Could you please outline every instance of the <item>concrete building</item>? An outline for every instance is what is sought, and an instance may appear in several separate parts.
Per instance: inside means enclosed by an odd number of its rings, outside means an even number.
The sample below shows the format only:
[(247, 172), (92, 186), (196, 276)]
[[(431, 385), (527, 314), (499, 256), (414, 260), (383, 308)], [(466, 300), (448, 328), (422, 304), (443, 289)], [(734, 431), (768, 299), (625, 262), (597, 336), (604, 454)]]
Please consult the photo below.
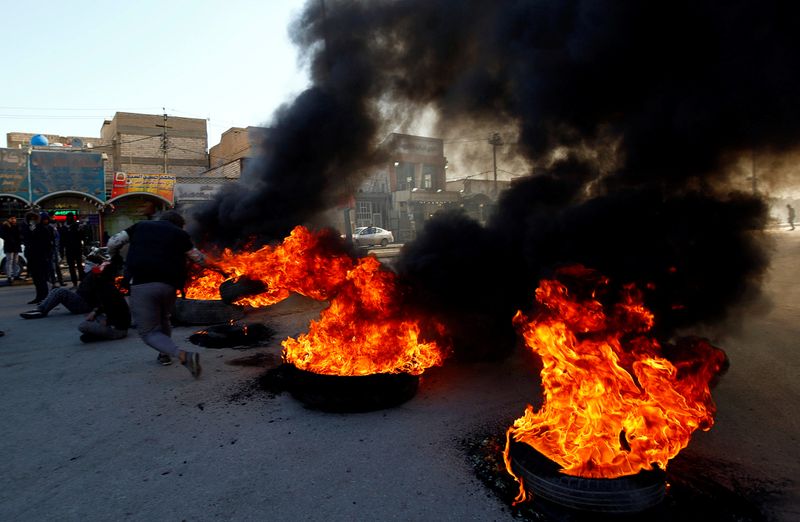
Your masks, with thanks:
[[(101, 137), (69, 136), (64, 136), (48, 134), (40, 134), (48, 140), (50, 147), (62, 147), (75, 150), (88, 149), (101, 146), (104, 144)], [(10, 132), (6, 134), (7, 148), (26, 148), (30, 146), (31, 138), (41, 133)]]
[(460, 179), (448, 180), (446, 184), (449, 192), (456, 192), (460, 195), (459, 206), (465, 210), (467, 215), (484, 225), (495, 208), (498, 195), (511, 185), (511, 180), (505, 180), (475, 179), (470, 177)]
[[(105, 120), (101, 130), (101, 137), (103, 142), (112, 146), (111, 155), (113, 171), (149, 174), (166, 174), (176, 176), (193, 175), (208, 169), (208, 146), (207, 123), (205, 119), (131, 113), (117, 112), (112, 120)], [(161, 143), (166, 124), (167, 141), (166, 153)]]
[(219, 143), (209, 149), (209, 169), (193, 175), (181, 175), (177, 176), (175, 187), (175, 198), (177, 210), (184, 211), (204, 201), (211, 199), (216, 192), (226, 183), (238, 181), (255, 152), (262, 144), (268, 133), (268, 129), (253, 126), (244, 128), (234, 126), (223, 133)]
[(219, 144), (210, 147), (209, 154), (209, 162), (211, 168), (218, 167), (231, 162), (248, 157), (250, 156), (252, 147), (253, 127), (242, 128), (240, 127), (233, 127), (222, 133)]
[(354, 197), (351, 221), (353, 228), (372, 225), (392, 230), (396, 240), (402, 242), (414, 239), (419, 228), (428, 219), (440, 209), (458, 204), (459, 193), (447, 191), (445, 176), (447, 161), (444, 155), (444, 145), (441, 139), (392, 133), (382, 143), (388, 159), (387, 163), (367, 179), (357, 190)]
[(177, 177), (194, 177), (209, 169), (207, 123), (205, 119), (121, 112), (117, 112), (112, 120), (105, 120), (101, 130), (101, 137), (110, 159), (110, 167), (114, 177), (107, 184), (107, 201), (109, 208), (105, 214), (106, 229), (112, 234), (125, 228), (138, 220), (147, 218), (155, 213), (175, 204), (174, 189)]

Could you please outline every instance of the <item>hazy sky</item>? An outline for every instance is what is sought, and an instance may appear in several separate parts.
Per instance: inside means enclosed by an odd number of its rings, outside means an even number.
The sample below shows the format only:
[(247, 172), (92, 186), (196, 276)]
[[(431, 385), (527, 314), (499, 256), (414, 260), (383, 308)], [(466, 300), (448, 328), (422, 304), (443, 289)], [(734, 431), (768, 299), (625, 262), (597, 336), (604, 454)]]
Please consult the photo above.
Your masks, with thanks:
[(140, 0), (133, 2), (71, 0), (67, 2), (48, 0), (22, 3), (0, 0), (4, 21), (0, 37), (3, 53), (0, 81), (0, 146), (5, 146), (8, 131), (81, 136), (99, 136), (102, 122), (120, 111), (161, 114), (163, 106), (170, 115), (208, 119), (209, 147), (217, 143), (222, 132), (233, 126), (258, 125), (268, 121), (275, 108), (291, 99), (307, 85), (307, 75), (297, 62), (297, 53), (288, 38), (288, 25), (304, 6), (304, 0)]

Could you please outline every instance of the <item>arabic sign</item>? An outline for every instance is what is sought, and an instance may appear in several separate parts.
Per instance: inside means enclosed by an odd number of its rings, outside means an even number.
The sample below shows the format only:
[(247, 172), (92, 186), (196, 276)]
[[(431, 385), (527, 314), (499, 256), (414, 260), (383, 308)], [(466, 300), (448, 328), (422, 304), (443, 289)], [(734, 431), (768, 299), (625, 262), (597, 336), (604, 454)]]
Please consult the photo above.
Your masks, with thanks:
[(174, 193), (176, 177), (162, 174), (143, 174), (116, 172), (114, 178), (111, 197), (114, 198), (124, 194), (135, 193), (148, 193), (157, 195), (167, 200), (171, 205), (174, 201)]
[(63, 152), (35, 150), (31, 152), (30, 163), (30, 172), (32, 183), (32, 192), (34, 201), (54, 192), (66, 191), (81, 192), (94, 196), (101, 201), (105, 201), (105, 179), (103, 159), (101, 153), (69, 152)]
[(28, 191), (27, 164), (27, 154), (26, 150), (0, 148), (0, 193), (15, 195), (22, 198), (27, 201), (29, 196)]
[(199, 183), (177, 183), (175, 186), (175, 199), (178, 201), (201, 201), (213, 199), (214, 194), (220, 190), (223, 185), (222, 183), (207, 184)]
[(430, 138), (402, 135), (396, 135), (394, 142), (394, 151), (400, 154), (412, 154), (430, 156), (443, 156), (444, 152), (443, 145), (443, 140), (434, 138)]

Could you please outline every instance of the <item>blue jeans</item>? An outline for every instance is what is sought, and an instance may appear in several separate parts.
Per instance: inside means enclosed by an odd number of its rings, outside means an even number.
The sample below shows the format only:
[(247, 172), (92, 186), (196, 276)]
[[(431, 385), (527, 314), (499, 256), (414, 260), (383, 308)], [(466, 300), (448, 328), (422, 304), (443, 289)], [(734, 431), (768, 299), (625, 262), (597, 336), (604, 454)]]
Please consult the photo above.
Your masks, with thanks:
[(44, 300), (38, 305), (37, 309), (46, 315), (59, 304), (63, 304), (71, 313), (76, 314), (87, 313), (91, 311), (91, 306), (78, 294), (74, 291), (63, 288), (53, 288), (49, 292)]
[(19, 252), (6, 252), (6, 271), (8, 278), (14, 278), (18, 277), (21, 271), (21, 267), (19, 263)]

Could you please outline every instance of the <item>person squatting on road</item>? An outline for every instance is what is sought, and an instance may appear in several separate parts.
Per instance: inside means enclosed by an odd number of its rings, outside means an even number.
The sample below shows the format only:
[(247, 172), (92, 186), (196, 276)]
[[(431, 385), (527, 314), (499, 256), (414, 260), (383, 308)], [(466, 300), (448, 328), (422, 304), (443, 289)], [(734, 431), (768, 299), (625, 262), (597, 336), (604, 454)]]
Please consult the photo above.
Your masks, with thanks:
[(126, 336), (131, 322), (129, 309), (124, 297), (113, 282), (121, 264), (114, 265), (102, 259), (97, 259), (86, 263), (87, 274), (76, 289), (53, 288), (37, 308), (20, 314), (23, 319), (32, 319), (45, 318), (57, 305), (64, 305), (71, 314), (89, 313), (86, 319), (78, 328), (82, 332), (81, 340), (85, 342), (120, 339)]
[(171, 338), (170, 316), (177, 297), (177, 291), (184, 287), (188, 274), (187, 260), (214, 270), (220, 269), (207, 261), (204, 254), (195, 248), (187, 232), (183, 230), (185, 222), (182, 216), (174, 211), (165, 211), (156, 221), (140, 221), (123, 231), (111, 237), (108, 244), (108, 253), (114, 258), (125, 244), (130, 244), (126, 261), (127, 272), (130, 276), (130, 306), (139, 334), (145, 343), (159, 352), (158, 361), (164, 365), (169, 365), (176, 356), (196, 379), (202, 372), (198, 353), (180, 349)]
[(131, 316), (129, 307), (124, 297), (115, 284), (115, 279), (120, 271), (122, 263), (105, 261), (98, 266), (91, 267), (79, 287), (88, 286), (92, 302), (94, 302), (94, 309), (87, 315), (85, 320), (77, 328), (82, 334), (80, 338), (84, 343), (106, 340), (114, 340), (126, 337), (131, 324)]

